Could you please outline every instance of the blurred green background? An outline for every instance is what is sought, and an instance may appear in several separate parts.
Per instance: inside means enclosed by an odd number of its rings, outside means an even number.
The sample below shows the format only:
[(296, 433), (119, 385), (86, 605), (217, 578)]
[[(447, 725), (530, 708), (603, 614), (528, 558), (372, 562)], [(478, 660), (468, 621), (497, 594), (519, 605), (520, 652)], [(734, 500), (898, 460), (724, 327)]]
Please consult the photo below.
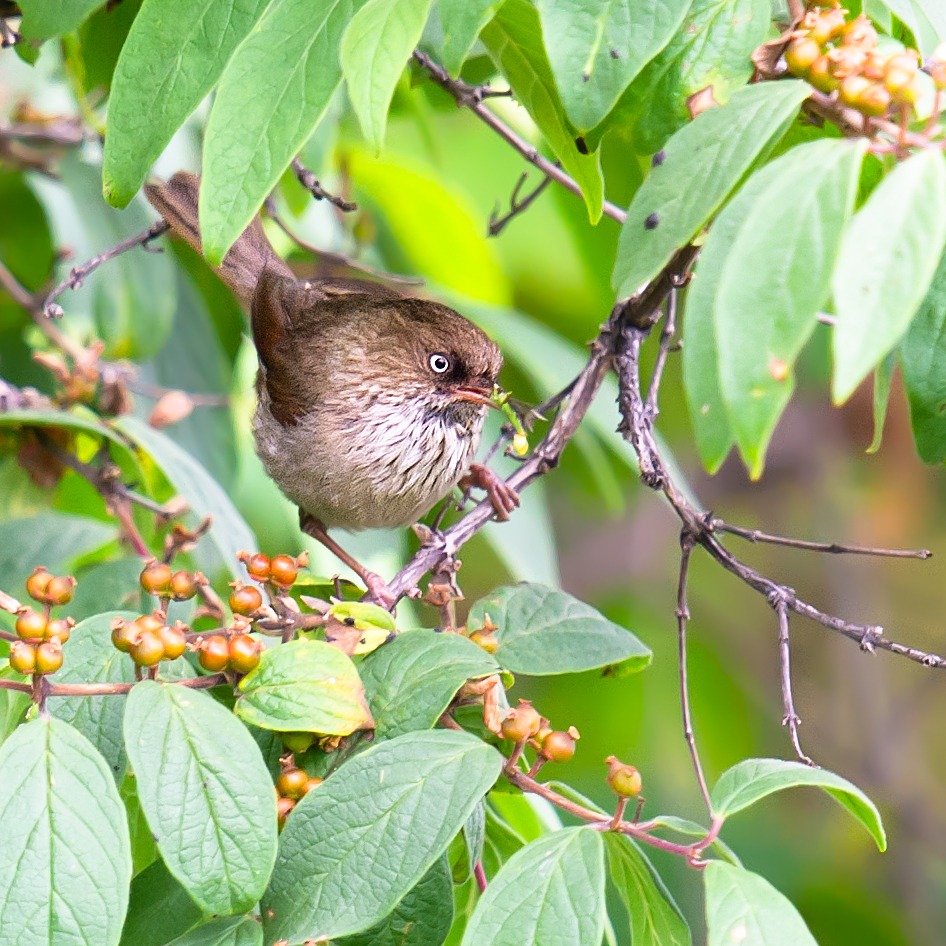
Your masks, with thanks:
[[(592, 229), (581, 201), (553, 185), (495, 239), (485, 237), (491, 211), (504, 212), (524, 162), (495, 135), (428, 83), (412, 89), (405, 83), (396, 94), (386, 148), (377, 158), (364, 150), (348, 112), (316, 133), (302, 157), (330, 189), (350, 193), (362, 209), (345, 217), (286, 179), (278, 195), (280, 210), (297, 234), (326, 250), (354, 255), (371, 265), (424, 277), (426, 292), (451, 302), (486, 327), (506, 351), (505, 387), (533, 403), (570, 381), (613, 301), (609, 280), (619, 227), (607, 218)], [(796, 619), (792, 624), (795, 694), (805, 749), (817, 762), (851, 779), (878, 803), (888, 828), (889, 852), (879, 855), (868, 836), (822, 792), (783, 792), (727, 823), (723, 836), (750, 868), (766, 876), (798, 906), (821, 946), (946, 943), (946, 758), (941, 731), (946, 699), (940, 674), (886, 654), (871, 656), (819, 626)], [(533, 698), (556, 727), (577, 726), (582, 735), (577, 756), (556, 774), (604, 805), (611, 805), (603, 758), (612, 753), (642, 770), (647, 816), (670, 813), (702, 820), (701, 804), (682, 735), (676, 675), (674, 606), (679, 527), (670, 509), (638, 483), (631, 454), (616, 434), (613, 380), (557, 470), (526, 494), (523, 510), (506, 525), (493, 524), (464, 549), (460, 580), (468, 603), (502, 583), (526, 578), (560, 584), (630, 628), (655, 651), (646, 672), (620, 680), (593, 675), (518, 682), (510, 696)], [(903, 393), (895, 381), (883, 447), (866, 456), (872, 432), (870, 391), (861, 391), (841, 412), (828, 405), (826, 339), (818, 335), (803, 359), (799, 391), (775, 435), (764, 479), (753, 485), (733, 457), (712, 480), (699, 471), (681, 388), (679, 356), (672, 356), (663, 388), (658, 427), (703, 505), (735, 523), (806, 538), (941, 549), (946, 543), (944, 477), (915, 457)], [(201, 407), (167, 433), (196, 455), (232, 496), (267, 552), (296, 552), (302, 545), (292, 508), (262, 475), (249, 434), (255, 360), (239, 310), (200, 260), (177, 246), (162, 258), (135, 252), (63, 298), (65, 331), (82, 340), (101, 326), (103, 306), (117, 305), (140, 325), (173, 301), (173, 324), (165, 339), (148, 335), (135, 343), (145, 356), (138, 382), (230, 397), (230, 407)], [(696, 734), (709, 779), (746, 756), (793, 757), (781, 716), (776, 621), (765, 602), (697, 552), (691, 572), (691, 685)], [(69, 247), (79, 261), (127, 235), (102, 223), (121, 217), (100, 199), (99, 146), (48, 154), (58, 178), (29, 168), (7, 142), (0, 163), (0, 258), (29, 289), (38, 289), (51, 274), (54, 251)], [(730, 541), (741, 555), (827, 612), (886, 627), (888, 635), (934, 652), (944, 650), (940, 555), (927, 562), (827, 557)], [(6, 119), (26, 102), (45, 115), (76, 114), (76, 89), (92, 94), (97, 78), (66, 73), (50, 43), (34, 70), (7, 54), (0, 59), (0, 115)], [(44, 344), (22, 311), (0, 291), (0, 376), (51, 391), (50, 377), (30, 361), (29, 347)], [(0, 458), (0, 519), (19, 518), (47, 509), (51, 499), (7, 456)], [(609, 200), (625, 206), (642, 177), (628, 144), (613, 134), (602, 145)], [(412, 534), (369, 534), (343, 539), (371, 567), (390, 575), (416, 542)], [(700, 940), (700, 883), (676, 858), (653, 856)], [(155, 169), (165, 177), (182, 167), (198, 169), (204, 107), (180, 132)], [(69, 473), (52, 499), (59, 508), (75, 509), (83, 486)], [(536, 137), (526, 114), (509, 101), (496, 106), (523, 135)], [(398, 612), (400, 626), (438, 621), (433, 611), (404, 604)], [(274, 228), (273, 241), (308, 275), (313, 263)], [(314, 572), (333, 573), (338, 566), (312, 545)], [(147, 213), (140, 204), (123, 213), (133, 234)], [(148, 290), (151, 266), (163, 266), (160, 299)], [(154, 401), (139, 393), (135, 409), (146, 416)], [(86, 495), (86, 514), (105, 515)]]

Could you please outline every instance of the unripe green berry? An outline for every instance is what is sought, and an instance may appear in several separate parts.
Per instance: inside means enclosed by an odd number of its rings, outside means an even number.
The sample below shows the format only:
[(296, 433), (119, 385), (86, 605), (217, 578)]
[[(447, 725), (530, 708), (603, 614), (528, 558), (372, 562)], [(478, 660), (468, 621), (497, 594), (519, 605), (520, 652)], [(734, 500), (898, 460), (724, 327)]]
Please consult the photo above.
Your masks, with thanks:
[(623, 764), (615, 756), (610, 756), (605, 760), (609, 767), (607, 780), (612, 789), (618, 794), (627, 797), (637, 796), (642, 787), (642, 779), (637, 769), (633, 766)]
[(785, 59), (790, 71), (796, 76), (803, 77), (807, 75), (812, 65), (822, 55), (821, 45), (810, 37), (800, 37), (791, 41), (785, 52)]
[(310, 732), (284, 732), (279, 735), (285, 747), (294, 753), (298, 753), (305, 752), (312, 745), (315, 740), (315, 734)]

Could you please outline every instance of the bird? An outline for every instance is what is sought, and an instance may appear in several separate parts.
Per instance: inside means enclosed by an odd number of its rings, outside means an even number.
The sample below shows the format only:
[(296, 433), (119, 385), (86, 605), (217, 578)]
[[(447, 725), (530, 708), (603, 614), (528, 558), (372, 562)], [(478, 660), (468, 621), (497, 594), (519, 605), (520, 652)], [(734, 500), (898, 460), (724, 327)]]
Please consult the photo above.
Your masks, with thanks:
[[(518, 494), (488, 467), (473, 461), (503, 361), (499, 348), (482, 330), (454, 309), (429, 299), (410, 297), (378, 283), (356, 279), (329, 279), (302, 283), (270, 244), (257, 215), (216, 269), (222, 280), (249, 309), (252, 335), (258, 356), (257, 403), (253, 426), (257, 453), (268, 475), (300, 510), (300, 527), (358, 573), (372, 598), (390, 610), (397, 601), (381, 578), (363, 567), (327, 534), (330, 527), (353, 531), (411, 525), (460, 484), (485, 488), (498, 519), (506, 519), (519, 502)], [(176, 234), (201, 253), (198, 213), (199, 176), (179, 171), (170, 181), (146, 184), (147, 199)]]

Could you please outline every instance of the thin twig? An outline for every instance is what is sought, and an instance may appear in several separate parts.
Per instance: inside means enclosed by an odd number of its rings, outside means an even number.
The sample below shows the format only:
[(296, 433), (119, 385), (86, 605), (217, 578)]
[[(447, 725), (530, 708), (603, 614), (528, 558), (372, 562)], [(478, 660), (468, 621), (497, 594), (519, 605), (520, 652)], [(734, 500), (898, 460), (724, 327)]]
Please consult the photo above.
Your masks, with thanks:
[(663, 373), (676, 330), (677, 296), (677, 291), (674, 287), (669, 294), (667, 302), (667, 313), (661, 335), (657, 358), (653, 370), (645, 403), (645, 411), (652, 425), (659, 412), (658, 398), (660, 385), (662, 381)]
[(347, 201), (324, 190), (314, 173), (303, 165), (297, 156), (291, 163), (291, 167), (299, 183), (317, 200), (326, 200), (343, 212), (352, 212), (358, 209), (357, 203)]
[(688, 689), (687, 632), (687, 622), (690, 616), (687, 603), (687, 585), (689, 562), (696, 541), (693, 535), (685, 530), (680, 535), (681, 552), (676, 607), (675, 612), (678, 630), (678, 665), (680, 698), (685, 739), (689, 750), (694, 770), (704, 802), (711, 817), (713, 812), (709, 791), (700, 760), (693, 730)]
[(793, 747), (799, 760), (812, 767), (817, 767), (811, 758), (804, 753), (801, 747), (798, 731), (801, 720), (796, 712), (793, 698), (791, 678), (789, 627), (788, 609), (785, 602), (780, 599), (774, 603), (778, 621), (781, 685), (784, 709), (782, 724), (788, 727)]
[(528, 178), (528, 172), (523, 172), (513, 190), (510, 200), (510, 210), (500, 218), (495, 211), (491, 214), (488, 229), (488, 236), (498, 236), (514, 218), (527, 210), (530, 205), (538, 198), (551, 182), (552, 178), (546, 175), (540, 183), (523, 199), (519, 201), (519, 194)]
[(0, 125), (0, 140), (20, 140), (38, 143), (70, 147), (80, 146), (84, 141), (89, 140), (89, 135), (83, 129), (78, 120), (62, 119), (55, 122), (45, 123), (20, 123), (9, 125)]
[[(483, 104), (483, 99), (489, 97), (489, 88), (472, 86), (458, 79), (453, 79), (445, 69), (420, 50), (414, 50), (413, 57), (429, 74), (433, 82), (453, 97), (458, 105), (469, 109), (531, 163), (547, 176), (577, 196), (582, 197), (581, 187), (571, 176), (540, 154), (538, 150), (515, 132)], [(604, 201), (602, 208), (604, 214), (622, 224), (626, 218), (626, 211), (608, 201)]]
[[(47, 696), (78, 697), (119, 695), (126, 694), (134, 687), (135, 683), (86, 683), (64, 684), (49, 683)], [(166, 684), (197, 689), (209, 689), (227, 682), (226, 676), (221, 673), (182, 680), (160, 681)], [(32, 694), (34, 689), (31, 684), (0, 678), (0, 689), (5, 689)]]
[(894, 549), (879, 547), (870, 547), (837, 543), (820, 543), (769, 534), (758, 530), (748, 529), (730, 524), (715, 518), (711, 520), (710, 527), (713, 531), (729, 533), (740, 537), (750, 542), (777, 545), (830, 554), (847, 554), (886, 557), (919, 559), (923, 560), (931, 558), (933, 553), (927, 549)]
[(161, 220), (139, 234), (122, 241), (78, 267), (74, 267), (67, 278), (62, 281), (46, 296), (42, 308), (43, 314), (48, 318), (60, 318), (63, 313), (62, 308), (54, 301), (65, 291), (79, 288), (90, 273), (106, 262), (137, 246), (146, 247), (153, 240), (171, 228), (167, 221)]

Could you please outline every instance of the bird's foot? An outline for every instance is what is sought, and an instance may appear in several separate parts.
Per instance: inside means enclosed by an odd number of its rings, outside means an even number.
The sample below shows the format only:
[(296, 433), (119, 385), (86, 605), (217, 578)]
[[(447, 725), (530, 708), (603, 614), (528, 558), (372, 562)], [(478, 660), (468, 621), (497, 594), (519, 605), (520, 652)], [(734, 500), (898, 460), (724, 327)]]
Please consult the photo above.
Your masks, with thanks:
[(396, 604), (398, 599), (381, 577), (375, 573), (370, 571), (364, 570), (361, 576), (366, 586), (369, 596), (373, 601), (386, 610), (391, 611)]
[(458, 483), (463, 491), (475, 486), (485, 491), (498, 519), (502, 521), (508, 520), (512, 511), (520, 505), (519, 495), (511, 486), (490, 468), (482, 464), (472, 463), (468, 472)]

